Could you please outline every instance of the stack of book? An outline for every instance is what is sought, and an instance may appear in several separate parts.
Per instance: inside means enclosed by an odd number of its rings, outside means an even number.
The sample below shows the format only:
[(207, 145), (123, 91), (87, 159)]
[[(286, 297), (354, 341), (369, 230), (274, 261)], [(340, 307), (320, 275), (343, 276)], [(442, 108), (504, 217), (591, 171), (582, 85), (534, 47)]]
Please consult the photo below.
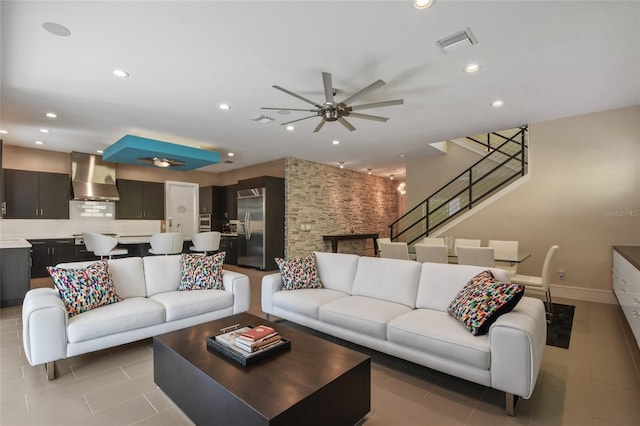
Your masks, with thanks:
[(281, 341), (281, 336), (271, 327), (259, 325), (244, 332), (235, 338), (235, 344), (236, 347), (248, 352), (254, 352), (263, 349), (267, 349), (275, 345)]

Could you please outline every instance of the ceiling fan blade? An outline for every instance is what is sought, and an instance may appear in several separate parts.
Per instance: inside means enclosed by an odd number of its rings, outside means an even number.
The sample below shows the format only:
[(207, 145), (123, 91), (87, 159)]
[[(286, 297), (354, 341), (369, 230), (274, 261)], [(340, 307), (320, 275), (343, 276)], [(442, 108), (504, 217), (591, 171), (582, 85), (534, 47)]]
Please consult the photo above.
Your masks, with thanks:
[(355, 105), (348, 108), (353, 111), (364, 109), (382, 107), (387, 106), (400, 105), (404, 103), (402, 99), (396, 99), (398, 100), (394, 100), (384, 101), (365, 104), (357, 105)]
[(317, 114), (315, 115), (313, 115), (305, 117), (298, 119), (283, 123), (280, 125), (285, 125), (300, 121), (311, 118), (319, 116)]
[(273, 85), (272, 87), (276, 89), (284, 92), (303, 101), (313, 105), (317, 107), (317, 108), (321, 108), (321, 106), (314, 102), (302, 96), (288, 90), (277, 85)]
[(292, 111), (301, 111), (312, 112), (316, 112), (316, 110), (314, 109), (304, 109), (286, 108), (266, 107), (261, 107), (261, 109), (270, 110)]
[(359, 91), (343, 101), (342, 102), (343, 104), (348, 105), (356, 99), (377, 89), (381, 87), (386, 84), (383, 80), (380, 79)]
[(384, 122), (388, 121), (388, 118), (384, 117), (358, 113), (349, 113), (348, 117), (352, 117), (371, 120), (375, 121)]
[(334, 102), (333, 89), (332, 82), (332, 78), (331, 74), (326, 72), (322, 72), (323, 82), (326, 102), (329, 103), (333, 104)]
[(323, 117), (320, 122), (316, 127), (313, 132), (313, 133), (317, 133), (323, 126), (325, 122), (325, 120)]
[(343, 117), (339, 117), (337, 120), (346, 128), (351, 132), (357, 129), (353, 126), (345, 119)]

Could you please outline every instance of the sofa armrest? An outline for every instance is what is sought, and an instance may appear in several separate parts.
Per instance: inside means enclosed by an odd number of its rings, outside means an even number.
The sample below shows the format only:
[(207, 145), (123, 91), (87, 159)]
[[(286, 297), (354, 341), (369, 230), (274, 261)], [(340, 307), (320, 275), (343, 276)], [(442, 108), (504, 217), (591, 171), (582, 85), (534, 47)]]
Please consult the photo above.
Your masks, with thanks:
[(283, 282), (281, 274), (278, 272), (269, 275), (265, 275), (262, 280), (261, 307), (264, 313), (273, 314), (273, 294), (281, 290), (283, 286)]
[(25, 296), (22, 307), (23, 337), (23, 344), (26, 357), (31, 366), (43, 364), (65, 358), (67, 353), (67, 323), (68, 317), (66, 309), (57, 291), (51, 288), (40, 288), (28, 291)]
[(543, 356), (546, 340), (546, 317), (543, 302), (537, 298), (523, 297), (513, 311), (499, 317), (491, 327), (489, 333), (491, 353), (491, 387), (528, 399), (533, 393)]
[(223, 270), (222, 273), (222, 279), (224, 290), (232, 292), (234, 296), (233, 307), (233, 314), (235, 314), (248, 311), (250, 306), (250, 282), (248, 276), (238, 272), (233, 271)]

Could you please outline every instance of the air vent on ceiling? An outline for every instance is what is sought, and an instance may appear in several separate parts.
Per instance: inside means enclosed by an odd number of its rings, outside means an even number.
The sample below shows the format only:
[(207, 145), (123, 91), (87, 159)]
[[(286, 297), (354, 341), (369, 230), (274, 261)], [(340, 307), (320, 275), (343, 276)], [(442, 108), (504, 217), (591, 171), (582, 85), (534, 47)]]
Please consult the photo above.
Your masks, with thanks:
[(273, 118), (262, 115), (257, 115), (259, 116), (252, 117), (250, 120), (254, 121), (261, 124), (266, 124), (271, 122), (275, 120)]
[(452, 53), (463, 49), (477, 43), (477, 41), (468, 27), (466, 30), (458, 32), (448, 36), (436, 41), (436, 43), (442, 51), (446, 54)]

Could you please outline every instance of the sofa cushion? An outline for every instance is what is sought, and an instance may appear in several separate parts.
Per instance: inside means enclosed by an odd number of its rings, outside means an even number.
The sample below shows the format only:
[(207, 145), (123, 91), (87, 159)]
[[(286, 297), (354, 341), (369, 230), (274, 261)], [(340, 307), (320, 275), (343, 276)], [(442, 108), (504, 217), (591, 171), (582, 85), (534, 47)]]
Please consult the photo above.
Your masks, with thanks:
[(223, 265), (226, 252), (222, 252), (210, 256), (186, 254), (182, 254), (181, 261), (181, 279), (178, 288), (179, 291), (190, 290), (215, 289), (219, 290), (223, 289), (222, 276)]
[(458, 294), (450, 304), (448, 312), (457, 319), (474, 335), (481, 335), (487, 333), (491, 324), (501, 315), (512, 310), (524, 294), (524, 286), (520, 285), (502, 282), (494, 278), (490, 271), (485, 271), (472, 278), (468, 283)]
[(47, 269), (70, 317), (108, 304), (119, 302), (122, 299), (117, 295), (116, 290), (109, 272), (109, 267), (105, 261), (97, 261), (84, 268), (74, 268), (70, 269), (50, 266)]
[(403, 304), (414, 309), (416, 300), (416, 294), (421, 267), (420, 263), (413, 261), (384, 258), (360, 257), (353, 285), (353, 295), (365, 296), (392, 302)]
[(319, 279), (316, 268), (315, 258), (313, 254), (304, 257), (287, 259), (276, 257), (275, 261), (281, 273), (283, 284), (283, 290), (292, 290), (308, 288), (322, 288), (322, 284)]
[(352, 293), (353, 283), (357, 268), (360, 256), (352, 254), (321, 252), (314, 252), (318, 274), (323, 286), (328, 289), (340, 291), (348, 294)]
[(506, 271), (496, 268), (490, 268), (478, 266), (450, 264), (428, 263), (423, 263), (421, 271), (416, 300), (416, 307), (420, 308), (435, 309), (446, 312), (452, 300), (458, 293), (474, 276), (483, 271), (490, 270), (495, 277), (503, 281), (508, 281), (509, 276)]
[(156, 256), (149, 256), (143, 257), (144, 272), (147, 295), (148, 297), (158, 293), (177, 290), (181, 276), (181, 255), (160, 255)]
[(488, 370), (490, 366), (491, 355), (488, 335), (480, 336), (472, 336), (462, 324), (446, 312), (429, 309), (416, 309), (389, 322), (387, 329), (388, 341), (405, 346), (446, 359), (448, 359), (481, 369)]
[(320, 289), (303, 289), (292, 291), (278, 291), (273, 296), (273, 307), (296, 313), (315, 319), (319, 319), (319, 308), (323, 305), (337, 299), (350, 296), (342, 292), (324, 288)]
[(164, 306), (166, 311), (166, 321), (173, 321), (215, 311), (233, 306), (233, 294), (224, 290), (212, 289), (205, 289), (196, 291), (179, 291), (159, 293), (150, 297), (150, 299)]
[(320, 306), (319, 311), (319, 319), (324, 322), (373, 337), (383, 339), (387, 339), (387, 326), (388, 322), (397, 317), (411, 311), (406, 305), (363, 296), (348, 296), (333, 301)]
[(69, 319), (67, 329), (68, 342), (75, 343), (90, 340), (123, 332), (164, 323), (165, 319), (165, 310), (163, 306), (148, 298), (135, 297), (125, 299), (118, 303), (106, 305)]
[(123, 298), (136, 297), (146, 297), (146, 292), (144, 271), (141, 257), (129, 257), (127, 258), (112, 259), (108, 261), (109, 269), (118, 295)]

